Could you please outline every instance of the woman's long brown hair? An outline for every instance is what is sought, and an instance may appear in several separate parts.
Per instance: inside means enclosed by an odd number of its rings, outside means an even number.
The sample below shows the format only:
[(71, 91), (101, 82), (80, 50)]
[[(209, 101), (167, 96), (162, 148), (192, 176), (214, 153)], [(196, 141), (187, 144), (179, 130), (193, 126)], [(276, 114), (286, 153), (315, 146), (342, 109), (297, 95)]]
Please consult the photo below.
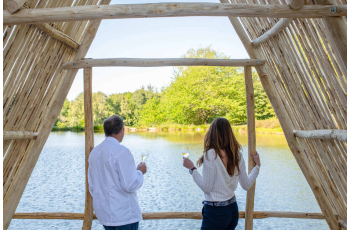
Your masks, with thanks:
[(216, 118), (212, 123), (205, 137), (204, 143), (204, 147), (203, 156), (201, 156), (197, 162), (197, 166), (200, 167), (203, 163), (205, 153), (210, 149), (214, 149), (216, 154), (215, 159), (218, 154), (222, 160), (223, 158), (221, 150), (225, 151), (228, 158), (227, 165), (227, 171), (230, 176), (233, 176), (236, 168), (238, 169), (238, 175), (240, 171), (239, 168), (240, 154), (241, 146), (236, 139), (234, 135), (230, 124), (228, 120), (224, 118)]

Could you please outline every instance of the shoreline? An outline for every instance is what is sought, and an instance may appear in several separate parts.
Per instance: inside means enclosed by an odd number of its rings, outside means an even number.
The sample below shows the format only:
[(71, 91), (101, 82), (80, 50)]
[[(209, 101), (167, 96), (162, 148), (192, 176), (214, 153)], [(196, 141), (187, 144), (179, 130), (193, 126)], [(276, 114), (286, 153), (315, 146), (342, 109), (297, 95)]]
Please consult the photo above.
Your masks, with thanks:
[[(126, 132), (156, 132), (204, 132), (208, 130), (207, 128), (151, 128), (153, 127), (141, 128), (129, 127), (125, 126)], [(256, 128), (256, 133), (263, 134), (280, 135), (284, 135), (283, 131), (274, 129), (262, 128), (264, 129), (258, 128)], [(71, 128), (67, 129), (61, 129), (57, 128), (50, 131), (54, 132), (61, 131), (61, 132), (68, 131), (78, 132), (82, 132), (85, 130), (83, 129), (75, 129)], [(246, 126), (241, 127), (239, 126), (232, 126), (232, 128), (234, 132), (247, 133)], [(103, 132), (103, 129), (94, 129), (94, 132)]]

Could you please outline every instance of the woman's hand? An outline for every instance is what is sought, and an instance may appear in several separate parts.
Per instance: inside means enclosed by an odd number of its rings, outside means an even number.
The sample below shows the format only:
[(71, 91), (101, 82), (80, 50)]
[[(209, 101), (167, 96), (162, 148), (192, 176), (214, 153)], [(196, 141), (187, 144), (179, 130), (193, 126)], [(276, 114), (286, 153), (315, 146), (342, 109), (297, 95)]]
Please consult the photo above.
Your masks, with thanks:
[(195, 167), (193, 163), (189, 158), (183, 157), (184, 162), (183, 160), (183, 166), (187, 168), (187, 169), (191, 169)]
[(255, 156), (251, 153), (250, 152), (251, 157), (255, 160), (254, 161), (256, 164), (257, 165), (260, 167), (261, 165), (259, 155), (257, 151), (256, 150), (256, 155)]

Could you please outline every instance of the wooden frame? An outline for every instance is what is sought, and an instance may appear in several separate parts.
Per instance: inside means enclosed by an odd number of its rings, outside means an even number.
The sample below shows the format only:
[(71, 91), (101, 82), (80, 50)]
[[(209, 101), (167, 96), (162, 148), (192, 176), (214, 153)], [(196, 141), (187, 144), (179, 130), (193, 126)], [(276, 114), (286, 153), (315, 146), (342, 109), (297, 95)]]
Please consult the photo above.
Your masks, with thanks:
[(156, 59), (134, 58), (111, 58), (109, 59), (86, 59), (77, 61), (73, 61), (65, 63), (61, 66), (65, 69), (76, 69), (90, 67), (110, 67), (114, 66), (125, 67), (151, 67), (174, 66), (229, 66), (234, 67), (263, 65), (265, 62), (264, 60), (252, 59), (213, 59), (191, 58), (162, 58)]
[[(28, 0), (28, 9), (23, 9), (24, 0), (7, 0), (10, 9), (14, 3), (14, 15), (4, 10), (4, 25), (11, 25), (4, 28), (4, 105), (4, 109), (9, 115), (4, 115), (4, 130), (27, 130), (32, 131), (4, 131), (4, 149), (9, 149), (4, 158), (4, 206), (3, 227), (7, 228), (12, 218), (47, 219), (84, 219), (83, 229), (90, 229), (92, 218), (91, 198), (87, 186), (85, 213), (14, 213), (39, 156), (56, 119), (76, 74), (78, 68), (89, 68), (91, 77), (91, 66), (187, 66), (191, 65), (238, 66), (253, 66), (257, 59), (241, 60), (243, 64), (230, 59), (218, 60), (202, 59), (123, 59), (83, 60), (96, 33), (101, 20), (87, 22), (82, 20), (132, 18), (202, 16), (228, 16), (237, 33), (251, 58), (270, 57), (266, 61), (261, 60), (255, 65), (261, 81), (280, 122), (291, 150), (318, 202), (323, 214), (280, 212), (254, 212), (248, 201), (254, 201), (250, 192), (247, 193), (247, 212), (240, 212), (241, 219), (247, 215), (246, 225), (251, 225), (252, 218), (262, 218), (273, 217), (325, 219), (331, 229), (346, 228), (346, 204), (343, 199), (348, 195), (343, 182), (346, 181), (346, 115), (346, 64), (347, 58), (346, 23), (343, 17), (347, 15), (347, 10), (344, 1), (329, 0), (326, 6), (323, 0), (316, 0), (316, 5), (307, 5), (303, 7), (304, 0), (287, 0), (288, 5), (258, 4), (251, 4), (247, 1), (231, 0), (221, 0), (222, 4), (210, 3), (181, 3), (131, 4), (107, 6), (93, 6), (99, 0), (83, 1), (73, 1), (75, 5), (93, 4), (84, 6), (62, 7), (70, 5), (65, 1), (52, 1), (49, 6), (41, 2), (37, 5)], [(181, 218), (200, 219), (201, 213), (176, 213), (143, 213), (145, 219)], [(87, 139), (93, 137), (91, 118), (87, 119), (91, 122)], [(59, 68), (62, 64), (61, 59), (75, 61), (63, 64), (64, 70)], [(86, 146), (86, 162), (92, 141)], [(259, 23), (254, 23), (250, 17), (259, 17)], [(250, 67), (246, 67), (246, 77), (251, 78), (249, 71)], [(295, 58), (301, 53), (305, 53), (302, 60)], [(252, 122), (248, 122), (248, 129), (252, 132)], [(109, 4), (110, 0), (102, 0), (101, 4)], [(67, 21), (80, 21), (75, 23), (60, 23)], [(308, 79), (309, 75), (316, 75), (315, 79)], [(275, 24), (274, 18), (283, 18)], [(254, 148), (252, 139), (248, 148)], [(55, 22), (55, 26), (42, 23)], [(86, 28), (85, 37), (81, 36)], [(235, 17), (241, 16), (241, 22)], [(47, 35), (56, 39), (47, 39)], [(38, 92), (35, 96), (29, 92)], [(247, 103), (249, 109), (253, 103)], [(294, 89), (289, 85), (297, 85)], [(317, 120), (318, 116), (325, 119)], [(298, 106), (303, 108), (293, 109)]]
[[(234, 4), (206, 3), (154, 3), (150, 4), (122, 4), (103, 6), (81, 6), (54, 8), (36, 9), (24, 9), (13, 15), (7, 11), (3, 11), (3, 24), (6, 25), (44, 23), (85, 20), (102, 19), (140, 18), (165, 17), (203, 16), (224, 16), (247, 17), (304, 18), (313, 18), (343, 16), (347, 16), (347, 7), (342, 5), (326, 6), (319, 5), (305, 6), (301, 9), (296, 10), (291, 8), (287, 5), (275, 4), (248, 4), (238, 3)], [(332, 7), (336, 7), (336, 12), (332, 13), (331, 10)]]

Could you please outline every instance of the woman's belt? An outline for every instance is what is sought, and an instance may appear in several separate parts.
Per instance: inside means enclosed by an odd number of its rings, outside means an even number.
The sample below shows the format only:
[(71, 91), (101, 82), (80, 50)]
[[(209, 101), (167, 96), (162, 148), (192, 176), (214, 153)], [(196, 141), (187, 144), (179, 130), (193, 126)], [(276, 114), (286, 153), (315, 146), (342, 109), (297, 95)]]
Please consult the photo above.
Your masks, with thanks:
[(226, 201), (215, 202), (207, 201), (203, 201), (202, 203), (206, 205), (215, 206), (227, 206), (235, 202), (236, 202), (236, 198), (235, 196), (230, 199)]

